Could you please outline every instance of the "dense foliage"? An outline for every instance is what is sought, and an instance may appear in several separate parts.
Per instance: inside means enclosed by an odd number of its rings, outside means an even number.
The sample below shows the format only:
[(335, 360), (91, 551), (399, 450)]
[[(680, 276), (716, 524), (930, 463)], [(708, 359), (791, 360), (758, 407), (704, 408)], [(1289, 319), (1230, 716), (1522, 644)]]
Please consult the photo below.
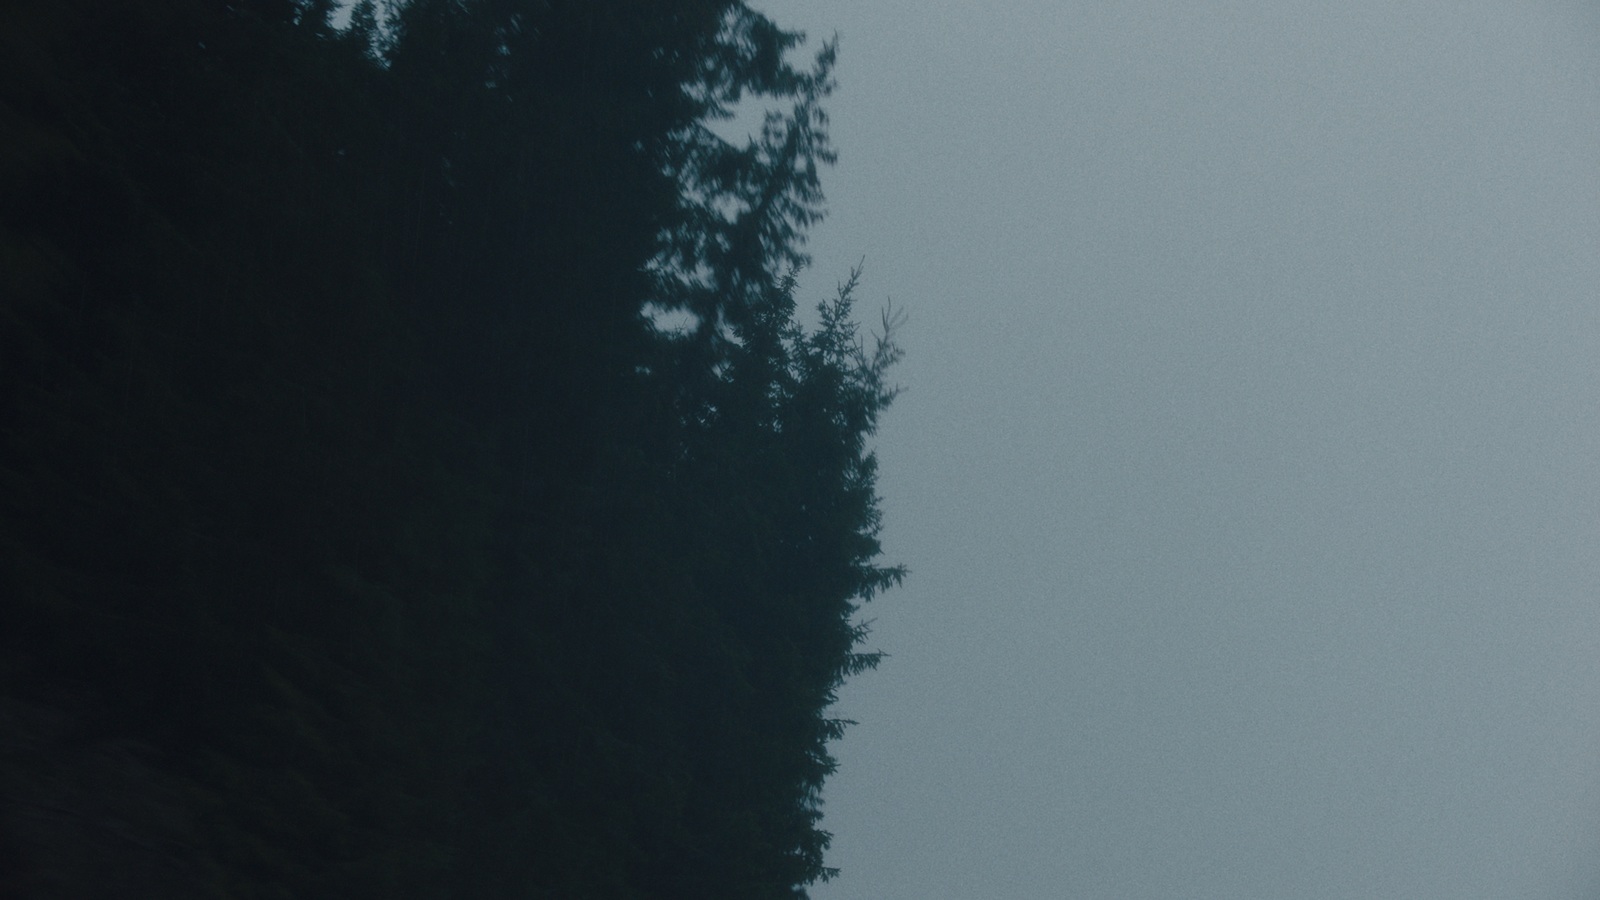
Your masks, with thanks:
[[(841, 680), (873, 664), (853, 612), (902, 573), (879, 565), (874, 460), (865, 442), (889, 399), (893, 343), (859, 338), (850, 311), (854, 274), (809, 331), (795, 324), (794, 280), (805, 228), (819, 218), (832, 47), (796, 68), (798, 38), (735, 0), (433, 0), (357, 5), (344, 26), (327, 0), (14, 0), (0, 6), (0, 897), (795, 897), (826, 875), (818, 795), (842, 724), (826, 715)], [(747, 144), (726, 143), (707, 127), (749, 97), (781, 108)]]

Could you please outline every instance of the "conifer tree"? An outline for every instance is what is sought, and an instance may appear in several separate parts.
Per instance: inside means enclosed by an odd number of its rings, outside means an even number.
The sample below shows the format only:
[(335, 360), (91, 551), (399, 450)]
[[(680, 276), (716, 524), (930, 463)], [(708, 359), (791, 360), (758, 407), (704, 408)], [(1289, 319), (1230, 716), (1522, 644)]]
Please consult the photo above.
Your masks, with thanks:
[[(801, 39), (736, 0), (428, 0), (358, 4), (341, 30), (326, 0), (21, 0), (0, 10), (0, 598), (0, 881), (0, 889), (43, 896), (549, 897), (797, 896), (827, 872), (818, 796), (841, 725), (826, 712), (842, 679), (874, 664), (853, 613), (901, 573), (876, 563), (878, 517), (868, 437), (889, 400), (893, 340), (861, 343), (852, 322), (853, 274), (810, 333), (795, 325), (794, 277), (807, 228), (820, 218), (833, 44), (803, 68), (789, 62)], [(728, 144), (706, 126), (748, 101), (779, 106), (749, 144)], [(655, 326), (664, 309), (694, 318), (682, 335)]]

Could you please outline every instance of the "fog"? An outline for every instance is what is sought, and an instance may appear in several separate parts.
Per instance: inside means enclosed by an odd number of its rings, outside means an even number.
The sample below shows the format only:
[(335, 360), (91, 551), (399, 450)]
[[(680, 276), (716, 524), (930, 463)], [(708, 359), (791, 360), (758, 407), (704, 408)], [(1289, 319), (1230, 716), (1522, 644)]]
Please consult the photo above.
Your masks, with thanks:
[(879, 436), (888, 558), (911, 566), (910, 582), (865, 609), (885, 665), (848, 686), (838, 712), (860, 722), (842, 743), (824, 807), (842, 877), (811, 892), (820, 900), (927, 898), (1568, 898), (1600, 896), (1600, 67), (1600, 20), (1578, 2), (938, 3), (771, 0), (759, 5), (784, 25), (842, 37), (832, 133), (842, 157), (829, 182), (831, 218), (815, 230), (806, 297), (817, 300), (863, 256), (866, 295), (907, 309), (901, 396)]

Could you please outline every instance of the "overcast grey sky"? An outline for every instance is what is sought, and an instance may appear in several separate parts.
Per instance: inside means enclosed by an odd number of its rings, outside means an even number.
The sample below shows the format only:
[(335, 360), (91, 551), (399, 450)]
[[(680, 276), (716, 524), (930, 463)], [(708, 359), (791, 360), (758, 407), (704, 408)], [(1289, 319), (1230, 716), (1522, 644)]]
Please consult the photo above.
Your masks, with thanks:
[(846, 689), (840, 712), (861, 722), (836, 749), (843, 765), (825, 794), (841, 879), (812, 893), (817, 900), (1279, 898), (1600, 898), (1600, 18), (1591, 3), (1409, 0), (1161, 2), (764, 0), (781, 24), (843, 37), (832, 133), (843, 155), (829, 182), (831, 218), (815, 232), (807, 299), (817, 299), (862, 255), (869, 301), (891, 296), (909, 311), (902, 396), (880, 433), (889, 555), (913, 568), (908, 587), (873, 603), (874, 645), (893, 657)]

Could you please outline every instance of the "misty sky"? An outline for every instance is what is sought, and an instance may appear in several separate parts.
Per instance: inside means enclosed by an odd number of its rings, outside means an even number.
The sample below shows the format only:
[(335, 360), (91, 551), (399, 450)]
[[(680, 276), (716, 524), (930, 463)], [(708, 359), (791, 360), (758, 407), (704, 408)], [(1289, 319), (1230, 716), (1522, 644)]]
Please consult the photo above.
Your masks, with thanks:
[(1579, 2), (1308, 2), (769, 0), (757, 4), (784, 25), (843, 37), (832, 132), (842, 156), (828, 183), (832, 217), (815, 231), (806, 300), (820, 299), (856, 260), (866, 257), (865, 301), (905, 306), (903, 394), (879, 436), (889, 558), (912, 567), (908, 586), (871, 604), (872, 643), (893, 657), (848, 687), (839, 712), (861, 722), (837, 748), (842, 766), (825, 795), (840, 880), (812, 892), (817, 900), (1442, 898), (1600, 898), (1600, 11)]

